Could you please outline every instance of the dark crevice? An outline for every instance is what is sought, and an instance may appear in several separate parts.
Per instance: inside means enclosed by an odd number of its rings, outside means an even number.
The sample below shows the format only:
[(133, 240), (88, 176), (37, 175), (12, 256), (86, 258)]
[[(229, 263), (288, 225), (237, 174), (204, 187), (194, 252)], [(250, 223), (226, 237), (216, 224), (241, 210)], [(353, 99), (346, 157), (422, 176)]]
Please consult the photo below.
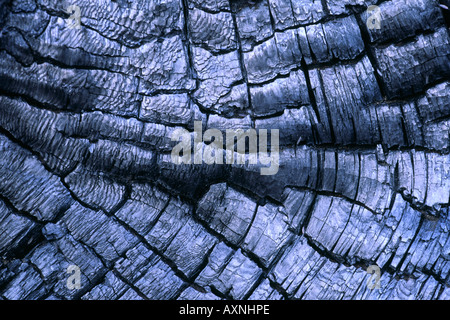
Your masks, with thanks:
[(379, 73), (379, 69), (377, 61), (373, 52), (373, 50), (370, 46), (371, 41), (370, 39), (370, 35), (369, 35), (363, 22), (360, 15), (356, 15), (356, 20), (358, 24), (363, 41), (365, 49), (365, 51), (374, 70), (373, 74), (374, 74), (378, 86), (383, 97), (386, 97), (385, 90), (386, 92), (386, 87), (383, 80), (382, 76)]
[[(434, 190), (425, 185), (425, 193), (423, 203), (407, 193), (401, 185), (400, 178), (401, 174), (399, 165), (395, 160), (393, 164), (385, 162), (376, 164), (389, 166), (391, 173), (389, 180), (383, 184), (391, 183), (388, 190), (391, 194), (392, 198), (388, 209), (384, 208), (382, 215), (386, 212), (392, 212), (397, 191), (411, 208), (420, 212), (421, 216), (419, 224), (404, 254), (395, 269), (391, 265), (395, 258), (400, 258), (393, 252), (381, 251), (374, 261), (361, 258), (356, 255), (350, 257), (351, 247), (348, 248), (344, 254), (337, 254), (333, 252), (336, 248), (338, 241), (346, 235), (340, 234), (337, 241), (329, 249), (316, 240), (305, 231), (310, 224), (316, 205), (318, 196), (334, 197), (348, 201), (351, 205), (351, 215), (355, 206), (360, 206), (379, 218), (380, 212), (376, 209), (370, 209), (365, 203), (358, 201), (358, 194), (361, 190), (365, 190), (361, 176), (364, 172), (361, 162), (363, 154), (376, 152), (378, 144), (359, 144), (356, 134), (359, 122), (352, 118), (350, 119), (353, 130), (352, 140), (351, 144), (341, 145), (335, 141), (341, 138), (336, 136), (334, 131), (340, 123), (333, 125), (332, 113), (325, 94), (327, 90), (320, 68), (334, 68), (341, 65), (348, 65), (357, 63), (367, 56), (374, 70), (374, 76), (386, 103), (396, 103), (413, 102), (417, 111), (417, 99), (423, 96), (424, 92), (433, 86), (448, 81), (440, 79), (427, 84), (417, 93), (413, 92), (408, 96), (393, 97), (389, 95), (389, 88), (386, 87), (385, 80), (386, 75), (380, 73), (375, 51), (389, 45), (395, 44), (400, 45), (406, 42), (410, 43), (416, 39), (418, 35), (432, 34), (433, 30), (420, 30), (414, 35), (398, 41), (372, 42), (360, 15), (365, 9), (366, 5), (351, 5), (345, 6), (346, 12), (338, 15), (332, 15), (326, 0), (321, 0), (325, 16), (314, 24), (323, 23), (355, 14), (364, 44), (364, 51), (353, 58), (348, 60), (342, 60), (335, 58), (323, 63), (317, 63), (312, 51), (312, 56), (314, 63), (307, 64), (304, 56), (297, 65), (286, 67), (286, 74), (277, 74), (271, 79), (260, 83), (248, 85), (248, 78), (236, 16), (236, 10), (241, 6), (253, 5), (245, 0), (231, 0), (231, 10), (226, 9), (212, 10), (200, 9), (211, 14), (216, 14), (220, 12), (231, 12), (237, 44), (237, 49), (223, 50), (211, 50), (213, 55), (226, 54), (236, 50), (239, 58), (240, 67), (242, 74), (242, 79), (233, 83), (232, 86), (246, 84), (249, 107), (248, 114), (217, 112), (201, 105), (192, 97), (192, 93), (199, 88), (200, 81), (194, 67), (194, 58), (191, 51), (192, 41), (188, 24), (191, 3), (187, 0), (182, 0), (181, 4), (184, 23), (182, 30), (174, 29), (164, 33), (162, 29), (160, 35), (150, 35), (129, 41), (120, 37), (113, 40), (114, 36), (109, 37), (104, 31), (100, 31), (91, 26), (83, 24), (84, 28), (91, 30), (115, 43), (119, 43), (128, 48), (138, 48), (144, 44), (154, 40), (162, 40), (170, 37), (181, 36), (185, 57), (187, 61), (189, 79), (196, 81), (196, 86), (195, 90), (183, 89), (158, 89), (150, 90), (148, 94), (139, 93), (139, 89), (142, 78), (134, 75), (137, 85), (132, 91), (137, 98), (137, 109), (136, 114), (117, 115), (109, 111), (91, 109), (88, 111), (99, 111), (106, 115), (112, 115), (127, 119), (140, 119), (140, 104), (144, 96), (153, 96), (159, 94), (169, 95), (174, 94), (187, 94), (190, 100), (198, 104), (198, 108), (205, 118), (213, 114), (219, 114), (224, 117), (233, 119), (239, 116), (250, 115), (253, 126), (255, 128), (255, 119), (269, 119), (283, 115), (285, 109), (272, 114), (259, 116), (254, 114), (255, 108), (252, 104), (250, 92), (251, 88), (263, 86), (271, 83), (280, 78), (287, 79), (291, 73), (297, 71), (303, 71), (312, 111), (309, 107), (307, 112), (314, 112), (318, 122), (316, 123), (310, 120), (314, 138), (313, 143), (308, 142), (303, 144), (317, 154), (317, 176), (309, 177), (304, 186), (300, 185), (289, 186), (283, 185), (283, 188), (291, 187), (298, 190), (312, 192), (313, 199), (304, 216), (298, 226), (288, 226), (288, 238), (269, 260), (269, 262), (265, 261), (250, 250), (243, 248), (246, 237), (254, 226), (259, 207), (268, 203), (282, 207), (284, 202), (266, 195), (261, 196), (257, 188), (239, 186), (237, 182), (229, 182), (231, 176), (232, 166), (224, 167), (223, 171), (214, 179), (202, 176), (196, 179), (205, 179), (198, 182), (198, 190), (191, 194), (187, 194), (186, 187), (177, 185), (177, 180), (165, 182), (166, 177), (162, 174), (159, 159), (160, 155), (167, 155), (170, 150), (160, 150), (157, 146), (150, 143), (140, 143), (133, 138), (125, 139), (110, 137), (102, 137), (100, 138), (119, 143), (128, 143), (144, 149), (152, 150), (155, 154), (152, 160), (151, 166), (155, 172), (135, 173), (109, 172), (108, 168), (104, 170), (108, 178), (125, 185), (125, 194), (110, 212), (104, 209), (84, 202), (73, 192), (65, 181), (65, 177), (74, 170), (75, 166), (71, 167), (68, 171), (63, 174), (55, 172), (44, 159), (45, 151), (42, 146), (18, 135), (14, 129), (9, 131), (0, 126), (0, 133), (36, 158), (48, 172), (58, 177), (73, 199), (83, 207), (106, 214), (108, 218), (116, 222), (167, 265), (177, 278), (181, 279), (183, 283), (180, 288), (173, 292), (175, 299), (179, 298), (184, 290), (191, 287), (202, 293), (208, 293), (208, 288), (203, 288), (195, 282), (197, 278), (210, 262), (210, 255), (219, 242), (223, 242), (234, 251), (220, 269), (219, 275), (226, 268), (232, 256), (239, 250), (251, 261), (260, 269), (261, 274), (245, 293), (243, 299), (249, 299), (258, 289), (263, 282), (268, 280), (271, 288), (285, 299), (291, 299), (295, 296), (300, 299), (305, 299), (308, 289), (305, 279), (316, 276), (309, 273), (294, 290), (292, 294), (287, 292), (285, 283), (278, 283), (272, 278), (274, 268), (279, 264), (280, 260), (299, 238), (305, 237), (308, 245), (320, 256), (324, 263), (329, 261), (349, 267), (362, 268), (372, 264), (379, 259), (382, 254), (390, 255), (387, 261), (382, 267), (382, 271), (392, 275), (393, 280), (414, 278), (416, 271), (429, 276), (427, 279), (435, 280), (439, 283), (434, 290), (433, 296), (440, 297), (448, 283), (448, 274), (445, 280), (439, 269), (438, 259), (429, 262), (433, 265), (425, 267), (414, 265), (407, 259), (413, 254), (409, 252), (418, 238), (423, 226), (427, 224), (428, 220), (441, 223), (443, 218), (448, 212), (449, 205), (444, 203), (436, 208), (426, 205), (427, 194)], [(146, 183), (152, 188), (158, 188), (169, 195), (168, 199), (163, 208), (147, 226), (151, 230), (159, 220), (161, 216), (167, 209), (173, 197), (177, 197), (192, 208), (192, 212), (189, 213), (195, 223), (203, 227), (208, 235), (212, 235), (217, 240), (204, 254), (203, 259), (198, 267), (186, 275), (173, 260), (167, 256), (165, 250), (150, 244), (143, 235), (127, 224), (116, 217), (116, 213), (131, 199), (132, 191), (132, 185), (138, 182)], [(219, 182), (224, 182), (257, 204), (250, 221), (238, 243), (232, 242), (199, 217), (197, 211), (198, 201), (211, 185)], [(23, 101), (34, 107), (45, 110), (50, 110), (56, 113), (66, 113), (72, 115), (79, 115), (85, 113), (86, 109), (74, 110), (67, 110), (72, 101), (67, 87), (59, 88), (57, 84), (43, 84), (40, 88), (44, 91), (54, 90), (54, 95), (39, 98), (39, 89), (33, 93), (32, 83), (36, 79), (29, 80), (26, 76), (14, 80), (14, 75), (5, 74), (2, 78), (5, 84), (0, 92), (1, 95)], [(336, 190), (338, 171), (338, 152), (344, 152), (348, 151), (358, 155), (359, 163), (355, 195), (355, 199), (335, 192), (322, 190), (326, 173), (324, 169), (324, 150), (335, 151), (336, 170), (333, 190)], [(34, 224), (33, 228), (27, 231), (29, 233), (14, 250), (10, 250), (1, 256), (8, 258), (15, 257), (21, 259), (30, 255), (36, 247), (46, 242), (45, 238), (42, 233), (42, 229), (46, 222), (41, 221), (30, 213), (17, 210), (9, 199), (0, 194), (0, 199), (13, 214), (27, 218)], [(38, 66), (47, 63), (63, 70), (100, 70), (128, 76), (126, 72), (113, 71), (108, 68), (102, 68), (107, 64), (99, 66), (86, 64), (74, 66), (54, 58), (42, 56), (30, 43), (34, 43), (26, 35), (24, 30), (14, 29), (22, 35), (29, 48), (27, 53)], [(144, 299), (150, 299), (134, 283), (120, 274), (114, 267), (114, 261), (109, 261), (104, 258), (90, 246), (86, 245), (83, 241), (75, 239), (96, 256), (107, 269), (101, 272), (81, 291), (74, 295), (77, 300), (97, 285), (105, 281), (107, 272), (111, 271), (130, 288), (137, 292), (138, 296)], [(407, 146), (383, 146), (387, 159), (389, 151), (396, 152), (425, 152), (425, 180), (428, 179), (428, 162), (432, 160), (426, 154), (431, 153), (438, 155), (447, 155), (450, 149), (436, 150), (431, 147), (413, 145), (414, 141), (408, 141), (406, 116), (402, 107), (401, 127)], [(42, 294), (44, 298), (55, 296), (62, 299), (66, 298), (53, 293), (52, 289), (55, 284), (50, 280), (44, 278), (41, 270), (34, 265), (30, 263), (31, 268), (40, 274), (43, 281), (37, 291), (44, 285), (46, 293)], [(4, 56), (11, 55), (11, 62), (17, 61), (24, 69), (29, 67), (19, 52), (15, 53), (14, 49), (4, 48)], [(332, 143), (319, 144), (319, 134), (318, 125), (329, 126)], [(86, 54), (94, 57), (113, 58), (121, 58), (121, 56), (98, 55), (88, 52), (81, 48), (70, 48), (61, 51), (70, 54)], [(11, 11), (11, 1), (2, 1), (0, 6), (4, 11), (0, 10), (0, 29), (4, 26), (6, 15)], [(228, 300), (234, 298), (231, 293), (232, 288), (225, 292), (221, 291), (213, 285), (208, 287), (215, 296)], [(63, 138), (84, 139), (90, 139), (91, 144), (97, 142), (95, 135), (86, 134), (87, 136), (65, 134), (64, 132), (59, 132)], [(53, 17), (67, 18), (67, 14), (61, 11), (57, 11), (40, 5), (39, 9), (49, 14)], [(320, 112), (322, 106), (318, 105), (318, 98), (315, 94), (315, 89), (320, 90), (324, 93), (324, 107), (327, 114)], [(317, 69), (319, 81), (318, 88), (313, 88), (309, 72)], [(443, 115), (427, 122), (430, 123), (438, 123), (448, 120), (449, 115)], [(171, 128), (180, 126), (192, 130), (191, 126), (187, 124), (174, 124), (158, 121)], [(67, 207), (60, 212), (50, 222), (57, 223), (62, 219)], [(1, 294), (10, 280), (9, 278), (0, 280), (0, 290)], [(272, 29), (277, 32), (271, 8), (268, 7)], [(297, 25), (282, 29), (282, 31), (304, 27), (312, 24), (304, 24), (294, 23)], [(356, 297), (364, 284), (364, 280), (358, 286), (352, 297)], [(448, 27), (448, 9), (441, 6)], [(53, 104), (39, 101), (39, 99), (51, 101), (55, 97), (60, 100)], [(274, 34), (267, 38), (254, 43), (254, 45), (260, 44), (275, 36)], [(289, 143), (282, 147), (295, 148), (295, 144)], [(425, 288), (425, 281), (420, 285), (418, 293)], [(351, 216), (349, 214), (347, 222), (343, 223), (344, 229), (349, 223)], [(119, 258), (123, 258), (127, 252), (120, 254), (116, 252)], [(288, 107), (286, 109), (302, 107), (297, 105)], [(422, 124), (424, 123), (419, 112), (417, 112)], [(179, 170), (176, 174), (183, 176), (183, 172)], [(315, 181), (313, 188), (307, 185)], [(394, 233), (392, 233), (388, 243), (392, 241)], [(412, 173), (416, 172), (412, 163)], [(381, 138), (382, 129), (378, 126)], [(377, 5), (385, 1), (379, 0)], [(200, 43), (200, 47), (208, 47)], [(152, 122), (141, 121), (143, 124)], [(301, 295), (302, 289), (307, 289)], [(421, 130), (422, 137), (424, 138), (423, 130)], [(398, 221), (396, 230), (401, 222)], [(383, 229), (391, 226), (384, 225)], [(446, 4), (447, 0), (440, 0)], [(79, 92), (70, 92), (75, 95)], [(87, 157), (82, 162), (86, 163)], [(72, 90), (78, 91), (78, 87)], [(98, 99), (103, 98), (99, 94)], [(62, 105), (58, 109), (58, 103)], [(375, 108), (380, 104), (374, 104)], [(12, 90), (18, 92), (8, 92)]]

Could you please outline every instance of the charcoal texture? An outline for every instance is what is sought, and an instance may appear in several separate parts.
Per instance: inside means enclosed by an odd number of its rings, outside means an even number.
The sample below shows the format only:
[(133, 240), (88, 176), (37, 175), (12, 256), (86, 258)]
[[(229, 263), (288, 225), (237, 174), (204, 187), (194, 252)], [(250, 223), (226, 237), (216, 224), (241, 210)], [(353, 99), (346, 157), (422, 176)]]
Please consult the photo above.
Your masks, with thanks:
[[(436, 0), (238, 0), (95, 0), (9, 0), (0, 2), (0, 300), (43, 299), (123, 300), (170, 299), (188, 300), (379, 299), (450, 300), (450, 38), (447, 9)], [(236, 163), (174, 163), (170, 153), (178, 142), (171, 137), (182, 130), (192, 140), (198, 139), (197, 120), (202, 130), (212, 129), (224, 134), (229, 130), (279, 130), (279, 168), (275, 175), (261, 175), (261, 161), (255, 165)], [(71, 5), (80, 9), (80, 26), (72, 28), (77, 13), (67, 9)], [(209, 151), (219, 141), (206, 141), (194, 146)], [(79, 270), (79, 283), (70, 282)], [(245, 140), (245, 136), (237, 136), (236, 145)], [(370, 286), (377, 275), (377, 287)], [(374, 265), (380, 274), (372, 275)], [(376, 4), (376, 12), (367, 8)]]

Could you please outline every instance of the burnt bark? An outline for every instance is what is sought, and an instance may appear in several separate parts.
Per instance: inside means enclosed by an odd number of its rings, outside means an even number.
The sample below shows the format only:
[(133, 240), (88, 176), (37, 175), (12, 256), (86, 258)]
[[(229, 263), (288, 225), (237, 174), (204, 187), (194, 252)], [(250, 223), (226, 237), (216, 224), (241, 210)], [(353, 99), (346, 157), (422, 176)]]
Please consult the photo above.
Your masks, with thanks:
[[(392, 0), (386, 1), (338, 0), (280, 0), (234, 1), (164, 0), (108, 1), (12, 0), (0, 3), (0, 299), (450, 299), (450, 39), (447, 8), (436, 0)], [(280, 130), (279, 171), (274, 175), (260, 175), (261, 164), (173, 164), (170, 153), (177, 142), (170, 140), (175, 130), (184, 129), (194, 138), (194, 121), (201, 121), (204, 129)], [(73, 264), (81, 270), (80, 288), (67, 287), (67, 268)], [(81, 15), (80, 29), (69, 28), (67, 6), (78, 5)], [(381, 272), (379, 290), (368, 286), (368, 266), (377, 265)], [(370, 28), (367, 22), (373, 13), (366, 10), (369, 5), (378, 5), (380, 28)]]

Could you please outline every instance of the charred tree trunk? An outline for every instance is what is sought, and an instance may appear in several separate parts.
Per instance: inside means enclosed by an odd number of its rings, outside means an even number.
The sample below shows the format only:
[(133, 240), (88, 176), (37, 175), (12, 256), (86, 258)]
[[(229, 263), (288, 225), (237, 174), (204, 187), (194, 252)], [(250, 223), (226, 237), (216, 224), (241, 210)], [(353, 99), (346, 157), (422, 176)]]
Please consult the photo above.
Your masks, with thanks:
[[(73, 0), (0, 1), (0, 263), (0, 299), (450, 299), (450, 153), (450, 40), (445, 3), (432, 0), (363, 1), (359, 0), (259, 0), (253, 1), (201, 0)], [(279, 129), (279, 169), (275, 175), (260, 175), (260, 165), (218, 164), (175, 164), (171, 161), (172, 135), (178, 128), (194, 133), (194, 121), (201, 121), (204, 129), (245, 129)], [(79, 286), (70, 287), (68, 266), (76, 266), (80, 272)], [(370, 285), (371, 270), (379, 270), (374, 286)]]

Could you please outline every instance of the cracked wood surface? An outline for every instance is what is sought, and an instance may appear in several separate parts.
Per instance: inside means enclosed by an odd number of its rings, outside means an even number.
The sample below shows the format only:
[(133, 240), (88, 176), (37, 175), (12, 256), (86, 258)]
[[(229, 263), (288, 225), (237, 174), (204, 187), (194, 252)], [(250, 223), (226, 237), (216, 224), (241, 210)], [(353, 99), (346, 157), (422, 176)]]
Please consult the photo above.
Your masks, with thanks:
[[(450, 36), (444, 9), (434, 0), (252, 0), (101, 0), (95, 1), (5, 0), (0, 5), (0, 299), (450, 299)], [(183, 127), (193, 134), (195, 121), (202, 121), (205, 129), (280, 129), (280, 167), (277, 175), (261, 176), (258, 167), (239, 165), (176, 165), (171, 162), (172, 132)], [(73, 3), (81, 8), (81, 29), (67, 28), (67, 7)], [(77, 265), (82, 273), (79, 290), (67, 288), (68, 266)], [(381, 29), (369, 29), (367, 6), (379, 5)], [(369, 288), (367, 268), (376, 264), (381, 270), (380, 289)]]

